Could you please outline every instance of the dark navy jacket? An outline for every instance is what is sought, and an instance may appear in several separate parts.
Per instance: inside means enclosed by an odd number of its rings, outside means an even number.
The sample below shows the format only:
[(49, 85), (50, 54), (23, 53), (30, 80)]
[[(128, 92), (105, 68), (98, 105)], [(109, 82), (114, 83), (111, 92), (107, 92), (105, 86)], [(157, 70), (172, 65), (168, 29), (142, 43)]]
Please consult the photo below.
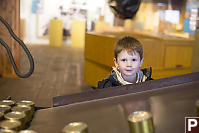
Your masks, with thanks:
[[(107, 77), (101, 81), (98, 82), (98, 87), (94, 89), (99, 89), (111, 87), (123, 85), (118, 81), (117, 76), (115, 71), (111, 71), (113, 72)], [(148, 78), (144, 81), (153, 80), (151, 77), (152, 72), (152, 68), (150, 66), (149, 68), (142, 69), (140, 70), (144, 73), (143, 74)]]

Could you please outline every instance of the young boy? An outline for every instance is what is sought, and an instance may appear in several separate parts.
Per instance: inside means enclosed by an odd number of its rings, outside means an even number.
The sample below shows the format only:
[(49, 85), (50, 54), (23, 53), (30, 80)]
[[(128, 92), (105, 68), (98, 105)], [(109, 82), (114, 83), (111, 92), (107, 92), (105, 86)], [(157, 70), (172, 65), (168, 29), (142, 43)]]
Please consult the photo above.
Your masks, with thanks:
[(143, 50), (142, 46), (140, 42), (134, 38), (129, 36), (128, 36), (121, 38), (116, 44), (114, 50), (114, 57), (115, 55), (114, 61), (115, 67), (113, 67), (112, 73), (106, 78), (101, 81), (98, 82), (98, 86), (97, 89), (110, 87), (123, 85), (136, 83), (140, 82), (144, 82), (147, 80), (151, 80), (151, 67), (149, 68), (140, 70), (139, 68), (142, 66), (144, 60), (143, 57)]

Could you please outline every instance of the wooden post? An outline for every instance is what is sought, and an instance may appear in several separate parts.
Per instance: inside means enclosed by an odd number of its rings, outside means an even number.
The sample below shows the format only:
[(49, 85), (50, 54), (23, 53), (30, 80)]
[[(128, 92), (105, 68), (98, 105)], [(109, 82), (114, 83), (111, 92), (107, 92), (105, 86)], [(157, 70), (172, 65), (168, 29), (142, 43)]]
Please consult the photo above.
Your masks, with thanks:
[[(0, 0), (0, 16), (4, 18), (8, 23), (11, 27), (16, 35), (19, 37), (20, 33), (20, 0)], [(20, 69), (20, 45), (11, 37), (9, 32), (8, 31), (2, 23), (0, 23), (0, 37), (3, 41), (7, 43), (12, 53), (16, 64), (18, 69)], [(0, 44), (0, 76), (7, 77), (16, 77), (16, 75), (12, 66), (9, 58), (5, 48)]]

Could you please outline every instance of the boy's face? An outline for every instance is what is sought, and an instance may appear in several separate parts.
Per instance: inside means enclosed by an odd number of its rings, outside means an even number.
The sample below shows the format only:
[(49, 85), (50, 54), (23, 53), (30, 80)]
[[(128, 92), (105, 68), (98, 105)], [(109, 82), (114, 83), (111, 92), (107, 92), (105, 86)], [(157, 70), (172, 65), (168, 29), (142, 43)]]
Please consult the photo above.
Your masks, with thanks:
[(139, 67), (141, 67), (143, 63), (143, 59), (141, 60), (140, 61), (140, 56), (136, 51), (131, 54), (129, 54), (126, 50), (122, 50), (118, 55), (117, 60), (115, 58), (114, 61), (116, 68), (119, 68), (119, 70), (123, 76), (136, 76), (136, 74), (139, 70)]

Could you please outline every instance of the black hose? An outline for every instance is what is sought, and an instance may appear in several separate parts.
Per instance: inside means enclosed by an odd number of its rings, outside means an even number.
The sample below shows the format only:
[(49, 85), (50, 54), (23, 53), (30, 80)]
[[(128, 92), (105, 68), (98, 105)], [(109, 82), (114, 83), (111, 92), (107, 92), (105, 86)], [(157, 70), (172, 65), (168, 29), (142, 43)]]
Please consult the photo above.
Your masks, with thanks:
[(28, 49), (22, 40), (21, 40), (15, 35), (10, 26), (0, 15), (0, 21), (5, 25), (9, 32), (12, 37), (21, 45), (25, 52), (28, 57), (30, 65), (30, 68), (28, 73), (24, 74), (20, 73), (17, 68), (17, 67), (13, 58), (13, 56), (7, 44), (0, 38), (0, 42), (6, 49), (8, 54), (13, 67), (15, 72), (16, 73), (18, 77), (23, 78), (27, 78), (33, 73), (34, 69), (34, 61), (32, 56)]

